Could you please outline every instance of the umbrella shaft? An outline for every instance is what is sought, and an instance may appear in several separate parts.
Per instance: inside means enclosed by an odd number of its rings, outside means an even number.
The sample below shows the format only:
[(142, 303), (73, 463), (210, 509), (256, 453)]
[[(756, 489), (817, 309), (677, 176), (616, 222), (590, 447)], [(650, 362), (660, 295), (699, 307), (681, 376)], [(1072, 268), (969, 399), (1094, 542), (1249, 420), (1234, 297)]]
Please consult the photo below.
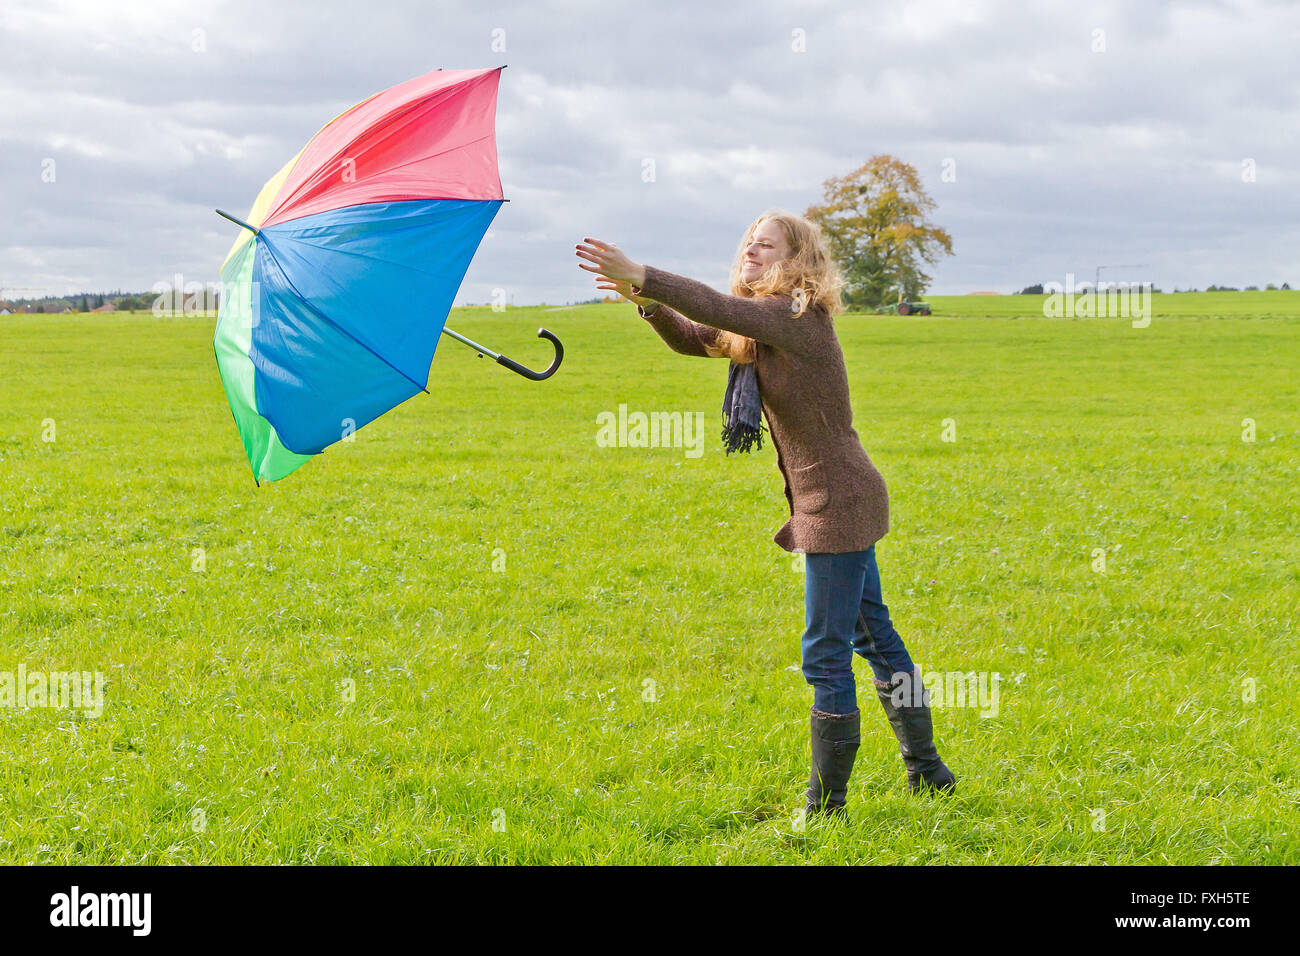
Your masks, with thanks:
[(470, 346), (476, 350), (490, 356), (495, 360), (500, 358), (499, 354), (444, 326), (442, 330), (443, 334), (449, 335), (461, 342)]

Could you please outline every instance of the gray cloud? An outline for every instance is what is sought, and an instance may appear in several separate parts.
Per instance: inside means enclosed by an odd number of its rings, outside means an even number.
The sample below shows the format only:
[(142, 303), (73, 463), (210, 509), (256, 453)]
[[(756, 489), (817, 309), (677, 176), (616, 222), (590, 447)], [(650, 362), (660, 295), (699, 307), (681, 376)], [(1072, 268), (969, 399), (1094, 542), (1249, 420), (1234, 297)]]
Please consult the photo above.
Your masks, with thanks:
[[(571, 246), (586, 234), (617, 241), (636, 258), (722, 286), (741, 230), (759, 211), (774, 206), (800, 211), (820, 199), (822, 183), (885, 151), (916, 165), (938, 206), (933, 219), (952, 233), (956, 255), (937, 265), (932, 292), (1011, 291), (1029, 282), (1091, 276), (1096, 264), (1140, 262), (1161, 287), (1300, 281), (1296, 236), (1300, 199), (1296, 117), (1300, 80), (1287, 68), (1300, 35), (1300, 8), (1288, 3), (1208, 2), (1036, 4), (967, 0), (897, 3), (595, 4), (266, 3), (18, 2), (0, 13), (0, 205), (0, 284), (59, 293), (83, 289), (145, 289), (180, 272), (188, 279), (213, 280), (235, 233), (211, 208), (246, 211), (263, 182), (331, 117), (371, 93), (434, 68), (508, 66), (499, 89), (498, 140), (506, 204), (467, 274), (460, 301), (483, 301), (500, 285), (519, 303), (589, 298), (593, 279), (577, 268)], [(1256, 181), (1242, 182), (1242, 161), (1256, 163)], [(956, 181), (941, 179), (944, 161), (955, 162)], [(505, 52), (491, 48), (495, 29), (504, 30)], [(40, 178), (47, 160), (55, 161), (55, 182)], [(654, 161), (654, 182), (641, 178), (645, 161)]]

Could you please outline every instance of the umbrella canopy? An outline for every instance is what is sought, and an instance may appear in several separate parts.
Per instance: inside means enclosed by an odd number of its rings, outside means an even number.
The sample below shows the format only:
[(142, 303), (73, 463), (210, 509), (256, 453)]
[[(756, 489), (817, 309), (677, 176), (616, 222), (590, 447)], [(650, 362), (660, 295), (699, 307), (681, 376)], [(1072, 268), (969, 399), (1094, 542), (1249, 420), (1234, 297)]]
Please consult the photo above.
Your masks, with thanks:
[(214, 340), (219, 374), (256, 479), (279, 480), (321, 451), (427, 387), (429, 369), (449, 311), (471, 259), (503, 201), (494, 133), (500, 67), (488, 70), (439, 70), (376, 94), (331, 121), (263, 187), (245, 221), (226, 216), (244, 226), (221, 270), (223, 287)]

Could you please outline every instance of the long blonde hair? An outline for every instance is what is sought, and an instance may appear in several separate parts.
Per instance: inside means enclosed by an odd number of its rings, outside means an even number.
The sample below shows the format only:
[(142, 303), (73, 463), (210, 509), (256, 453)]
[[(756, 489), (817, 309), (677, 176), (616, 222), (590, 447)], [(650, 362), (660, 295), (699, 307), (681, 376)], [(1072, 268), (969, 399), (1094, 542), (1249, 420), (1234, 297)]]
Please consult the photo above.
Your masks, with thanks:
[[(791, 296), (800, 307), (797, 312), (792, 312), (792, 320), (803, 316), (809, 308), (821, 307), (831, 318), (845, 310), (840, 294), (845, 283), (826, 245), (819, 226), (805, 218), (781, 209), (774, 209), (763, 213), (748, 227), (740, 244), (730, 272), (730, 294), (742, 297), (758, 297), (782, 294)], [(775, 222), (782, 228), (791, 251), (788, 257), (772, 264), (757, 280), (745, 282), (741, 277), (745, 253), (757, 228), (766, 221)], [(755, 340), (726, 330), (719, 330), (714, 345), (705, 349), (711, 356), (731, 358), (743, 364), (755, 361)]]

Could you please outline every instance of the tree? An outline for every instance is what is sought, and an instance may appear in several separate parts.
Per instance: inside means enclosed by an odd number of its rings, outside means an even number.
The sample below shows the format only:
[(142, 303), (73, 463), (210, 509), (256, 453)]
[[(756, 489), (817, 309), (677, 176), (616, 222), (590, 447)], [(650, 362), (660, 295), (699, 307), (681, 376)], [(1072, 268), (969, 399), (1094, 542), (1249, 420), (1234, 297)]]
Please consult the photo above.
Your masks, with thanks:
[(1044, 294), (1044, 289), (1043, 284), (1040, 283), (1028, 286), (1021, 290), (1018, 294), (1029, 295), (1039, 295)]
[(937, 205), (923, 190), (916, 168), (889, 154), (875, 155), (861, 167), (843, 177), (824, 181), (824, 203), (809, 207), (804, 216), (819, 225), (847, 281), (846, 300), (849, 305), (873, 307), (896, 298), (920, 298), (931, 276), (922, 270), (922, 264), (935, 264), (940, 253), (952, 255), (952, 241), (949, 234), (924, 218)]

